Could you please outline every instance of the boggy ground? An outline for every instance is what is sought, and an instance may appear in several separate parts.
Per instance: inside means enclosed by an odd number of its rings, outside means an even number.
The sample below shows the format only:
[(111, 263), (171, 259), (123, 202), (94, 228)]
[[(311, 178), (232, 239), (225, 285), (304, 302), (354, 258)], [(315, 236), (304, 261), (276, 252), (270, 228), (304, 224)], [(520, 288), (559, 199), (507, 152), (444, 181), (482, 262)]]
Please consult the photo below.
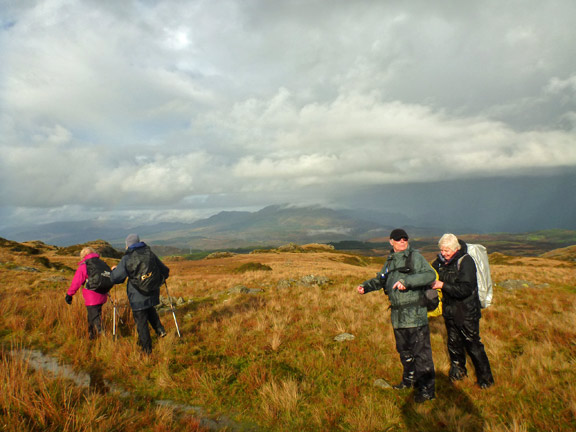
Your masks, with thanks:
[[(183, 338), (177, 338), (171, 313), (161, 316), (170, 336), (154, 342), (154, 353), (147, 358), (137, 350), (133, 321), (126, 305), (124, 287), (116, 287), (111, 294), (119, 301), (122, 320), (116, 341), (111, 337), (112, 307), (104, 306), (106, 334), (94, 343), (87, 340), (84, 303), (76, 295), (72, 306), (65, 305), (64, 296), (79, 257), (57, 254), (58, 248), (35, 245), (40, 253), (0, 246), (0, 333), (2, 346), (3, 384), (0, 400), (2, 423), (9, 430), (201, 430), (209, 427), (193, 414), (183, 414), (169, 405), (157, 405), (153, 401), (164, 400), (202, 408), (208, 416), (234, 419), (224, 429), (282, 431), (342, 431), (425, 430), (488, 431), (574, 430), (576, 426), (575, 380), (576, 352), (576, 263), (566, 261), (493, 255), (492, 274), (496, 284), (493, 305), (484, 311), (480, 329), (496, 379), (496, 387), (481, 391), (475, 384), (472, 367), (468, 379), (456, 384), (449, 383), (443, 318), (431, 318), (432, 343), (437, 373), (437, 400), (416, 406), (409, 391), (384, 390), (373, 385), (378, 377), (395, 384), (402, 374), (388, 317), (387, 298), (380, 291), (360, 297), (354, 289), (359, 282), (374, 276), (381, 266), (381, 258), (362, 257), (320, 249), (309, 253), (271, 252), (192, 261), (165, 257), (172, 274), (167, 284), (173, 297), (186, 300), (176, 311)], [(66, 363), (125, 389), (129, 396), (78, 388), (66, 379), (52, 379), (47, 373), (26, 369), (26, 362), (9, 357), (9, 350), (42, 349)], [(269, 266), (271, 271), (236, 272), (246, 262)], [(354, 340), (335, 342), (334, 337), (344, 332), (355, 336)]]

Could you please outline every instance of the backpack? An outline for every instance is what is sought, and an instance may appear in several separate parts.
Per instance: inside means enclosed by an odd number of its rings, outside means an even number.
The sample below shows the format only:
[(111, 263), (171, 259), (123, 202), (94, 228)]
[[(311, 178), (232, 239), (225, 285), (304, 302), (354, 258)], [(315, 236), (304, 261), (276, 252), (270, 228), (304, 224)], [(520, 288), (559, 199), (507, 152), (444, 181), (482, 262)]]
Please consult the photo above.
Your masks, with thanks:
[[(467, 255), (470, 255), (473, 259), (475, 263), (478, 289), (478, 293), (482, 309), (491, 306), (493, 295), (493, 284), (490, 271), (489, 260), (486, 247), (480, 244), (467, 244)], [(460, 267), (461, 261), (466, 255), (465, 253), (458, 261), (458, 270)]]
[(88, 277), (85, 286), (86, 289), (102, 294), (107, 294), (114, 284), (112, 282), (110, 278), (111, 269), (106, 262), (97, 257), (93, 257), (85, 261)]
[[(422, 305), (426, 307), (428, 312), (433, 312), (439, 307), (440, 303), (440, 299), (438, 291), (427, 285), (424, 290), (422, 301)], [(394, 269), (402, 273), (406, 273), (407, 274), (412, 272), (413, 263), (412, 260), (412, 254), (413, 250), (411, 248), (405, 262), (405, 266), (400, 268)]]
[(150, 295), (158, 291), (165, 279), (158, 264), (158, 259), (147, 245), (145, 246), (128, 251), (129, 257), (126, 264), (130, 279), (131, 284), (143, 295)]

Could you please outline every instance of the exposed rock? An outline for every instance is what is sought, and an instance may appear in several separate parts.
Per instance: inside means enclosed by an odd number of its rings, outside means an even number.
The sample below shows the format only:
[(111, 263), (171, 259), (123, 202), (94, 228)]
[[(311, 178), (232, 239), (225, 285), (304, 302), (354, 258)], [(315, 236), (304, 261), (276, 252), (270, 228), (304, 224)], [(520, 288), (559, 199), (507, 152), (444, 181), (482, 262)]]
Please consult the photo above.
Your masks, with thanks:
[(277, 289), (282, 289), (289, 288), (296, 285), (312, 286), (316, 285), (317, 286), (321, 286), (329, 284), (332, 282), (330, 279), (324, 276), (307, 275), (302, 277), (302, 278), (298, 280), (294, 279), (290, 279), (280, 280), (277, 284)]
[(382, 379), (376, 379), (373, 384), (374, 387), (377, 387), (383, 389), (391, 389), (392, 387), (386, 380)]
[(277, 285), (277, 289), (284, 289), (289, 288), (297, 284), (298, 282), (297, 280), (293, 279), (286, 279), (278, 281)]
[(194, 301), (190, 299), (188, 300), (187, 300), (182, 297), (171, 297), (171, 302), (170, 303), (170, 298), (160, 295), (159, 299), (161, 303), (156, 307), (159, 308), (169, 308), (171, 307), (171, 303), (172, 301), (172, 305), (177, 306), (181, 306)]
[(343, 333), (338, 335), (334, 338), (334, 341), (339, 342), (354, 340), (355, 338), (355, 336), (351, 334), (347, 333)]
[(307, 285), (316, 285), (320, 286), (325, 285), (330, 283), (330, 279), (324, 276), (307, 275), (307, 276), (302, 277), (301, 280), (302, 284)]
[(23, 271), (30, 272), (35, 272), (39, 273), (41, 271), (36, 268), (27, 266), (17, 266), (19, 267), (14, 267), (13, 270)]
[(69, 282), (69, 279), (64, 277), (58, 276), (54, 276), (46, 279), (45, 280), (49, 282), (54, 282), (58, 283)]
[(227, 290), (228, 295), (229, 294), (254, 294), (259, 293), (264, 291), (260, 289), (251, 289), (245, 286), (241, 285), (237, 285)]

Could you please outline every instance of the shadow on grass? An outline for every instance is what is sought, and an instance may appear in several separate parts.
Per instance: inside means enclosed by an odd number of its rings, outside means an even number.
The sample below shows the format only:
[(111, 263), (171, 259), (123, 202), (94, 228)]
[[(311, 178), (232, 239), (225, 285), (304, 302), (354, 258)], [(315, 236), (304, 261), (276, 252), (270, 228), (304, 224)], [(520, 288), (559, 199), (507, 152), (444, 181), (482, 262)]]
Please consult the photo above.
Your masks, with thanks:
[(265, 307), (266, 301), (260, 297), (250, 296), (243, 297), (240, 297), (234, 304), (221, 307), (219, 309), (212, 311), (205, 321), (208, 322), (220, 322), (230, 318), (233, 316), (238, 314), (256, 310), (260, 310)]
[(476, 406), (467, 394), (452, 383), (446, 375), (436, 373), (436, 399), (422, 404), (416, 404), (412, 395), (408, 396), (402, 408), (402, 415), (407, 430), (412, 432), (435, 431), (455, 431), (478, 432), (484, 431), (485, 422)]

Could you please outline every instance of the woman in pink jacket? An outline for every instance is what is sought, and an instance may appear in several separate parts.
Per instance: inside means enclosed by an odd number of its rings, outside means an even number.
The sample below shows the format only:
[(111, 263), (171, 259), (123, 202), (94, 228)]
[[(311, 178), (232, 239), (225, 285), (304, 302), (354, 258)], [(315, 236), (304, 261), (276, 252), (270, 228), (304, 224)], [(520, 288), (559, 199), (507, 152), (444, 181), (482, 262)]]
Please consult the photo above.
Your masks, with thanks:
[[(89, 335), (89, 339), (94, 339), (102, 332), (101, 317), (102, 305), (106, 303), (108, 294), (101, 294), (83, 287), (82, 292), (87, 310), (87, 315)], [(72, 303), (72, 297), (86, 282), (88, 278), (88, 274), (86, 265), (86, 261), (93, 258), (99, 258), (99, 254), (92, 248), (86, 246), (80, 253), (81, 260), (78, 265), (76, 272), (66, 295), (65, 300), (69, 305)]]

